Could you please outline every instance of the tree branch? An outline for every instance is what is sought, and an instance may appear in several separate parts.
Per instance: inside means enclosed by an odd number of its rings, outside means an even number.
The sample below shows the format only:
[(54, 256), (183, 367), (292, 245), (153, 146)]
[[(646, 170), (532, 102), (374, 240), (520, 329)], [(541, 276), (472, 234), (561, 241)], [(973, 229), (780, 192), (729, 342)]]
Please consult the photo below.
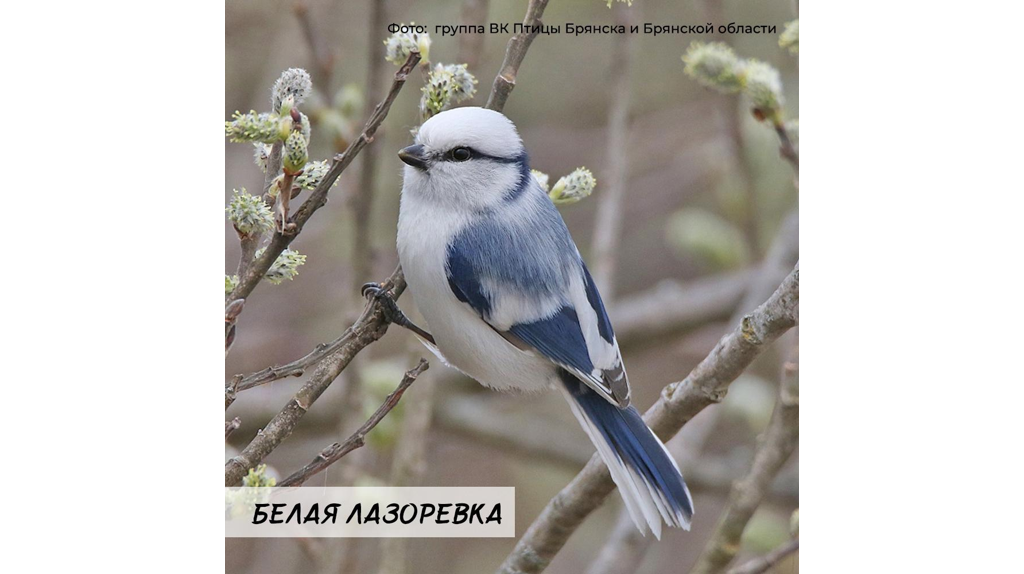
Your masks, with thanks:
[(753, 461), (747, 474), (732, 487), (727, 505), (711, 538), (690, 574), (716, 574), (722, 572), (735, 557), (740, 547), (740, 539), (747, 524), (765, 497), (771, 482), (797, 446), (799, 434), (798, 368), (796, 362), (786, 363), (784, 381), (780, 386), (775, 408), (767, 428), (759, 440)]
[(230, 421), (225, 421), (225, 440), (231, 435), (233, 431), (237, 430), (241, 425), (241, 421), (239, 417), (235, 417)]
[(793, 144), (787, 132), (784, 124), (780, 121), (774, 121), (773, 126), (780, 140), (780, 155), (791, 163), (798, 177), (799, 173), (799, 158), (798, 153)]
[(278, 486), (300, 486), (317, 473), (321, 472), (354, 450), (364, 446), (366, 436), (398, 403), (404, 393), (422, 372), (429, 368), (429, 364), (426, 360), (421, 358), (417, 366), (406, 372), (398, 386), (385, 400), (367, 421), (362, 425), (343, 443), (334, 443), (324, 449), (309, 463), (283, 480)]
[[(730, 385), (770, 343), (798, 323), (799, 291), (799, 264), (771, 297), (741, 322), (733, 331), (723, 337), (707, 357), (682, 381), (670, 384), (663, 391), (660, 399), (645, 415), (646, 424), (663, 440), (669, 439), (688, 421), (707, 406), (722, 401)], [(579, 474), (550, 501), (541, 514), (532, 524), (498, 571), (504, 573), (535, 573), (543, 571), (575, 530), (615, 487), (604, 463), (595, 454)]]
[[(336, 349), (322, 359), (311, 377), (287, 404), (249, 444), (240, 454), (228, 460), (226, 464), (225, 486), (235, 486), (250, 468), (255, 467), (287, 437), (312, 405), (347, 366), (354, 356), (364, 348), (382, 337), (387, 332), (388, 322), (377, 300), (369, 300), (360, 317), (342, 336)], [(382, 286), (397, 300), (407, 284), (399, 267)]]
[(542, 25), (541, 18), (549, 0), (530, 0), (523, 23), (529, 31), (513, 35), (509, 40), (502, 66), (494, 81), (491, 92), (485, 107), (497, 111), (502, 110), (511, 92), (515, 87), (518, 70), (530, 46), (537, 34), (536, 27)]
[(756, 558), (742, 565), (728, 571), (728, 574), (761, 574), (769, 570), (791, 554), (797, 551), (799, 547), (799, 539), (793, 539), (781, 545), (762, 557)]
[(330, 168), (316, 188), (294, 214), (289, 218), (289, 222), (295, 224), (295, 229), (288, 234), (275, 232), (262, 256), (251, 264), (244, 274), (239, 276), (239, 284), (227, 297), (227, 301), (248, 297), (280, 254), (298, 235), (314, 212), (326, 204), (328, 192), (340, 175), (366, 146), (373, 141), (376, 131), (384, 120), (408, 76), (420, 60), (419, 52), (412, 52), (406, 61), (397, 71), (389, 93), (376, 107), (366, 123), (362, 133), (353, 141), (343, 153), (334, 156)]

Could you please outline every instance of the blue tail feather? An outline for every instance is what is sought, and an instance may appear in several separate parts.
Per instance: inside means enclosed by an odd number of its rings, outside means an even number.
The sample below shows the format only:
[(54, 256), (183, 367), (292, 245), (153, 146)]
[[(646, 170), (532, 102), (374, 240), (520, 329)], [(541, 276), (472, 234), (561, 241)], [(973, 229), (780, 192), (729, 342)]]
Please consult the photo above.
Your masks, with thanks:
[[(692, 501), (684, 481), (677, 467), (657, 437), (649, 430), (638, 411), (632, 406), (622, 409), (612, 404), (567, 372), (563, 371), (560, 376), (570, 399), (578, 405), (580, 411), (622, 462), (664, 498), (670, 508), (670, 514), (676, 518), (668, 523), (687, 528), (693, 513)], [(606, 459), (606, 464), (613, 464)], [(625, 498), (629, 493), (623, 492)]]

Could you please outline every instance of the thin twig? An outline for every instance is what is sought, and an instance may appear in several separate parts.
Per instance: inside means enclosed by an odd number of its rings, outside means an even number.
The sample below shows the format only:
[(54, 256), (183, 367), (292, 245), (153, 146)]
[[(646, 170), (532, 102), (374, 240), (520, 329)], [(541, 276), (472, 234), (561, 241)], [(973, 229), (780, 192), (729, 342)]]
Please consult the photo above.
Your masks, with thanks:
[(779, 546), (763, 556), (751, 560), (739, 566), (729, 570), (727, 574), (762, 574), (766, 572), (799, 549), (799, 539), (793, 539)]
[(225, 310), (225, 324), (226, 328), (225, 337), (225, 353), (226, 355), (234, 343), (236, 332), (236, 321), (243, 308), (246, 299), (237, 299), (227, 304)]
[[(287, 437), (312, 405), (348, 365), (354, 356), (370, 344), (380, 339), (387, 332), (388, 322), (379, 304), (375, 299), (368, 302), (358, 320), (345, 332), (338, 347), (321, 361), (311, 377), (277, 415), (257, 435), (240, 454), (228, 460), (225, 469), (225, 486), (235, 486), (250, 468), (255, 467)], [(399, 267), (382, 286), (396, 300), (407, 286), (402, 272)]]
[(715, 530), (690, 574), (717, 574), (723, 571), (735, 557), (740, 547), (740, 539), (747, 524), (767, 494), (770, 484), (797, 446), (799, 434), (799, 390), (797, 361), (786, 362), (783, 382), (780, 386), (775, 408), (767, 428), (760, 438), (751, 466), (747, 474), (733, 485), (726, 508), (722, 514)]
[(239, 417), (235, 417), (230, 421), (226, 421), (225, 426), (225, 440), (231, 435), (233, 431), (237, 430), (241, 425), (241, 421)]
[(780, 141), (780, 155), (791, 163), (798, 177), (799, 175), (799, 156), (787, 132), (784, 124), (780, 121), (774, 121), (773, 126)]
[(294, 231), (288, 234), (274, 233), (264, 253), (239, 278), (239, 285), (227, 296), (226, 301), (247, 297), (261, 280), (277, 258), (299, 234), (314, 212), (326, 205), (328, 193), (336, 180), (362, 150), (372, 141), (377, 130), (386, 117), (393, 103), (410, 73), (420, 60), (419, 52), (412, 52), (406, 61), (397, 71), (390, 90), (384, 100), (377, 105), (366, 123), (362, 133), (353, 141), (343, 153), (334, 156), (331, 166), (319, 184), (300, 207), (289, 219), (295, 226)]
[(242, 378), (241, 375), (236, 375), (227, 384), (225, 388), (225, 411), (233, 403), (236, 397), (237, 387)]
[[(663, 441), (669, 439), (691, 418), (708, 406), (722, 401), (730, 385), (769, 344), (798, 323), (799, 291), (799, 264), (768, 300), (745, 318), (733, 331), (723, 337), (707, 357), (682, 381), (670, 384), (662, 392), (661, 399), (645, 414), (645, 422)], [(535, 573), (543, 571), (572, 534), (589, 514), (600, 505), (615, 486), (604, 463), (595, 455), (579, 474), (550, 501), (541, 514), (532, 524), (499, 569), (503, 573)]]
[(420, 374), (428, 368), (429, 364), (426, 360), (421, 358), (417, 366), (407, 371), (396, 389), (387, 397), (383, 403), (364, 424), (359, 427), (351, 436), (342, 443), (336, 442), (322, 450), (313, 460), (302, 468), (281, 481), (280, 486), (300, 486), (317, 473), (321, 472), (339, 460), (352, 451), (364, 445), (366, 436), (398, 403), (404, 393)]
[[(592, 273), (597, 286), (607, 305), (614, 297), (614, 277), (619, 249), (619, 241), (623, 218), (623, 202), (627, 187), (628, 165), (628, 139), (630, 96), (631, 89), (630, 72), (634, 34), (617, 34), (614, 39), (612, 58), (607, 77), (612, 78), (611, 99), (608, 115), (606, 146), (606, 169), (605, 184), (598, 196), (592, 250)], [(632, 24), (635, 7), (617, 6), (614, 10), (615, 23), (628, 28)]]
[(515, 87), (518, 70), (531, 44), (538, 33), (542, 15), (548, 3), (548, 0), (530, 0), (523, 22), (526, 31), (513, 35), (509, 40), (502, 66), (499, 73), (495, 78), (490, 95), (485, 107), (498, 111), (502, 110), (511, 92)]

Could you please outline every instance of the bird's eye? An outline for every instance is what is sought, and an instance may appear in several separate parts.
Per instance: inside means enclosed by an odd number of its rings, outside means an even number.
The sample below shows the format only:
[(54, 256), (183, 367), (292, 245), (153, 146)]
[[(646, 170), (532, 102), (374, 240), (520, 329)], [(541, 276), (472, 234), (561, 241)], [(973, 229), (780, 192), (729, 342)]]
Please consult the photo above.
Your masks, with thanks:
[(469, 148), (463, 147), (454, 148), (450, 153), (452, 160), (456, 161), (461, 162), (469, 160), (472, 156), (472, 152)]

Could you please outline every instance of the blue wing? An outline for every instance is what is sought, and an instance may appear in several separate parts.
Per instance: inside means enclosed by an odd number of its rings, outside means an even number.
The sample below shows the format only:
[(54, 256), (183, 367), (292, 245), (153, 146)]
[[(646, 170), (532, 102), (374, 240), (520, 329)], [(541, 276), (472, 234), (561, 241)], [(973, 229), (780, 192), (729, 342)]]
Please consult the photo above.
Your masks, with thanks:
[(448, 282), (453, 294), (511, 343), (520, 348), (530, 348), (567, 370), (611, 402), (625, 407), (629, 401), (629, 387), (611, 325), (597, 289), (556, 209), (542, 192), (536, 195), (525, 194), (517, 201), (530, 202), (520, 208), (528, 211), (526, 218), (505, 212), (500, 219), (494, 215), (485, 216), (458, 234), (449, 245), (446, 268)]

